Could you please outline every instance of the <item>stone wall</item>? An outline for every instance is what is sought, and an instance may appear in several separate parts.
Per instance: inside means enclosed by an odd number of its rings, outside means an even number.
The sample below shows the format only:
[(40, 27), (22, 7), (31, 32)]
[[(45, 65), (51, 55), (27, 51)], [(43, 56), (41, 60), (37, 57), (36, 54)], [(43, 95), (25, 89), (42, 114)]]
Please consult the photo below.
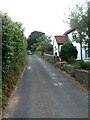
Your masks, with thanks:
[(73, 66), (69, 64), (66, 63), (68, 62), (63, 61), (65, 62), (60, 62), (58, 57), (56, 57), (53, 55), (48, 54), (44, 54), (45, 58), (50, 61), (56, 64), (55, 65), (55, 66), (62, 70), (66, 71), (67, 73), (71, 74), (71, 76), (75, 77), (76, 80), (80, 82), (80, 83), (85, 85), (87, 88), (89, 86), (90, 88), (90, 71), (87, 70), (77, 69)]
[(90, 85), (90, 71), (86, 70), (79, 69), (75, 69), (75, 77), (77, 81), (78, 79), (78, 81), (86, 86)]
[(73, 66), (66, 64), (65, 67), (65, 71), (71, 74), (72, 74), (76, 71), (75, 70), (74, 66)]
[(58, 62), (59, 61), (59, 57), (57, 57), (53, 55), (48, 54), (44, 54), (45, 58), (46, 58), (50, 61), (54, 63)]
[(66, 64), (64, 64), (64, 70), (68, 73), (74, 76), (78, 82), (79, 81), (82, 85), (83, 83), (86, 87), (90, 86), (90, 71), (87, 70), (77, 69), (73, 66)]
[(54, 61), (54, 55), (46, 54), (44, 54), (45, 58), (46, 58), (51, 61)]

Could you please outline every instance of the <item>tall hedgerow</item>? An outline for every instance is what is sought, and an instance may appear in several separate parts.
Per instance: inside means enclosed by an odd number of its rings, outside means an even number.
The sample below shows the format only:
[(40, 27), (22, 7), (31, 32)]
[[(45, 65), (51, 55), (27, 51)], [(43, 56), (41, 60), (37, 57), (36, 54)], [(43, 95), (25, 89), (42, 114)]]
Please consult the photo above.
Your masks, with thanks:
[(17, 22), (12, 21), (10, 17), (8, 15), (1, 12), (0, 13), (0, 17), (2, 20), (2, 88), (4, 93), (3, 94), (4, 96), (8, 96), (9, 94), (10, 89), (12, 89), (19, 77), (26, 63), (26, 56), (27, 50), (26, 52), (27, 46), (27, 44), (26, 39), (24, 35), (24, 31), (22, 27), (22, 24)]

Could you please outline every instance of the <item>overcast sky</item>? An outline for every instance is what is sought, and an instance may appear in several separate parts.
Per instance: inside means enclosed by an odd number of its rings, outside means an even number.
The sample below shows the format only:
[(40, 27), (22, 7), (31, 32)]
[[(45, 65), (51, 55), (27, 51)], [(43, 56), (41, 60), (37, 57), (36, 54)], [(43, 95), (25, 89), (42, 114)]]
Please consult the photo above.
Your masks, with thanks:
[(45, 32), (47, 36), (48, 35), (60, 35), (64, 33), (65, 31), (69, 29), (69, 26), (67, 24), (63, 23), (64, 17), (64, 13), (67, 13), (68, 15), (68, 7), (72, 8), (74, 7), (76, 3), (84, 1), (85, 0), (0, 0), (0, 11), (1, 11), (8, 14), (10, 18), (15, 21), (21, 22), (25, 28), (25, 33), (26, 37), (33, 31), (38, 31)]

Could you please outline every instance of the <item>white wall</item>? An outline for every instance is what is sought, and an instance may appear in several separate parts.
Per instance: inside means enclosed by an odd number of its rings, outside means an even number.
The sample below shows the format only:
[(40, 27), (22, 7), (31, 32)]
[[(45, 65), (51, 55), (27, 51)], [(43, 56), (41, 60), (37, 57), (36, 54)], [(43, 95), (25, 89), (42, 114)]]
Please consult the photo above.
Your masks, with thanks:
[(55, 38), (54, 37), (53, 48), (53, 53), (54, 57), (56, 52), (58, 57), (59, 56), (58, 49), (58, 45)]
[(72, 43), (76, 48), (78, 52), (77, 59), (78, 60), (82, 59), (81, 58), (80, 51), (80, 47), (79, 43), (73, 42)]
[[(80, 44), (75, 42), (72, 42), (75, 47), (76, 45), (76, 47), (78, 51), (78, 53), (77, 60), (81, 60), (81, 55), (80, 48)], [(82, 59), (85, 60), (86, 58), (85, 54), (85, 50), (86, 49), (82, 48)]]
[[(81, 55), (80, 44), (75, 42), (75, 41), (71, 43), (76, 47), (78, 52), (77, 59), (77, 60), (81, 60)], [(85, 57), (85, 50), (86, 49), (82, 48), (82, 58), (84, 61)], [(71, 33), (67, 36), (69, 36), (71, 42), (72, 40), (72, 33)]]

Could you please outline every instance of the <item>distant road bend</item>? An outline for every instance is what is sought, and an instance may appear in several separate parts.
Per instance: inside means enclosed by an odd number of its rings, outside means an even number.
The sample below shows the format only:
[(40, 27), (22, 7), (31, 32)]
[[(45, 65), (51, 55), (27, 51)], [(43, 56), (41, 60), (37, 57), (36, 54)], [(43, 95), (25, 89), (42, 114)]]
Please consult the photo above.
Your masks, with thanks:
[(27, 68), (20, 83), (19, 83), (18, 87), (9, 104), (5, 112), (4, 117), (5, 118), (88, 118), (88, 96), (78, 85), (63, 74), (59, 71), (52, 65), (46, 62), (42, 59), (34, 55), (29, 55), (28, 58), (29, 59)]

